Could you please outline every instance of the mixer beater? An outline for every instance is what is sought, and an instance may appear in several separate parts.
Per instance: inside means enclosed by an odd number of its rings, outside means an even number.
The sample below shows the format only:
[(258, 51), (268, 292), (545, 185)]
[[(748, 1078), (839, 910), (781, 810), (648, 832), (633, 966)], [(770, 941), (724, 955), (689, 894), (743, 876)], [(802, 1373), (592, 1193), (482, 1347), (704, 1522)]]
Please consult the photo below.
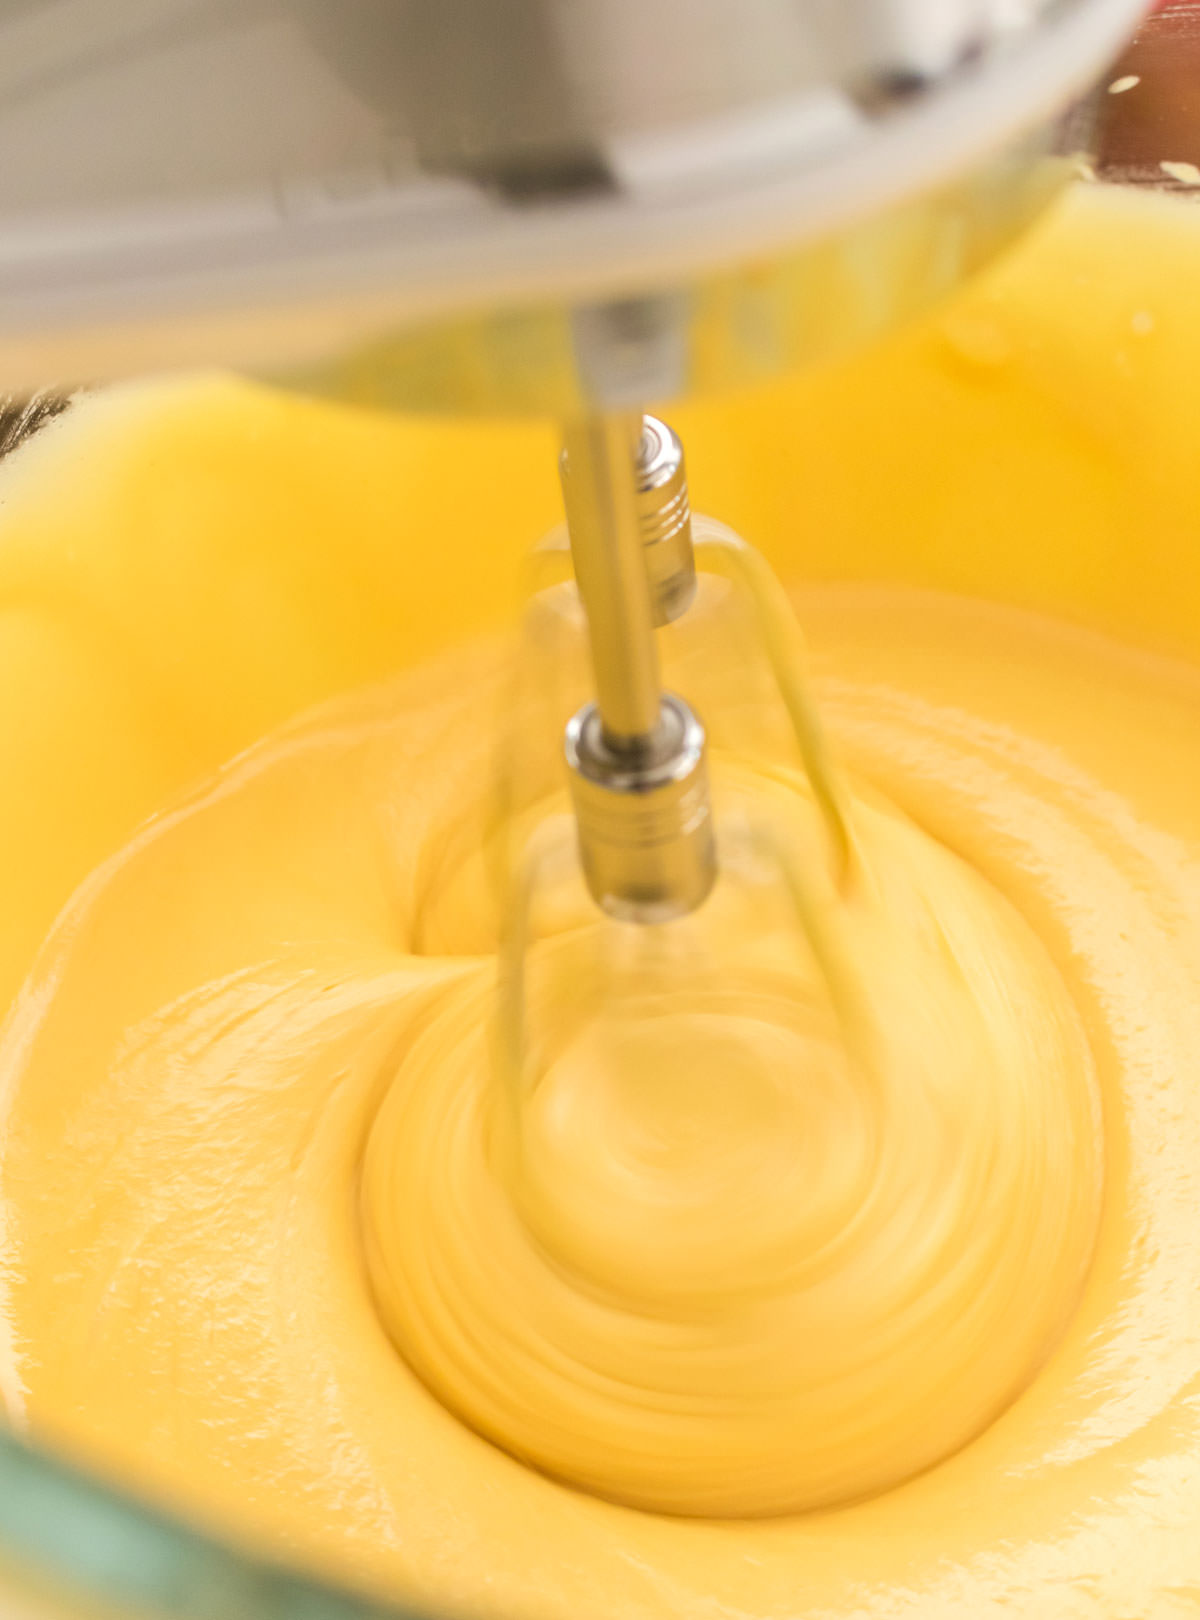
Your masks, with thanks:
[(654, 630), (684, 614), (694, 597), (696, 580), (683, 450), (674, 433), (655, 417), (615, 414), (583, 417), (567, 427), (561, 469), (572, 558), (588, 626), (597, 699), (574, 715), (566, 729), (566, 751), (584, 875), (593, 898), (609, 914), (628, 921), (663, 922), (698, 908), (712, 887), (716, 871), (703, 725), (683, 699), (662, 689)]
[[(719, 874), (706, 756), (708, 741), (703, 721), (684, 698), (662, 687), (654, 632), (686, 615), (697, 595), (698, 569), (726, 580), (748, 613), (751, 643), (803, 775), (822, 824), (835, 883), (843, 889), (853, 865), (853, 838), (842, 789), (825, 744), (805, 675), (803, 638), (790, 599), (764, 557), (731, 529), (704, 516), (693, 523), (682, 444), (670, 427), (654, 416), (631, 414), (587, 417), (569, 424), (560, 461), (571, 563), (586, 620), (595, 695), (566, 722), (565, 747), (580, 864), (591, 897), (608, 916), (624, 922), (659, 924), (685, 917), (702, 906)], [(766, 824), (745, 831), (790, 888), (795, 876)]]

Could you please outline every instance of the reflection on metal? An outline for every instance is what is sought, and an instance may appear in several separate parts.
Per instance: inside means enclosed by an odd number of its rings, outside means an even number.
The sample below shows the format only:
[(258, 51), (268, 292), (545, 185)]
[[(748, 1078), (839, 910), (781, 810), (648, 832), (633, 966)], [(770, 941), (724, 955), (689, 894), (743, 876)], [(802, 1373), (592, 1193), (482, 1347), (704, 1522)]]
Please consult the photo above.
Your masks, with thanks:
[[(1075, 171), (1073, 158), (1053, 155), (1058, 133), (1044, 128), (945, 187), (901, 202), (794, 251), (702, 277), (672, 298), (676, 322), (669, 345), (657, 330), (646, 350), (639, 401), (752, 385), (796, 369), (828, 363), (936, 304), (1020, 234)], [(372, 405), (417, 410), (569, 415), (592, 405), (623, 410), (635, 402), (628, 388), (605, 392), (593, 374), (581, 373), (576, 346), (579, 313), (560, 299), (524, 305), (494, 307), (451, 320), (404, 327), (314, 363), (271, 370), (275, 378), (307, 390)]]
[[(105, 0), (7, 0), (0, 20), (0, 388), (27, 389), (168, 366), (221, 363), (362, 401), (416, 408), (536, 411), (637, 408), (648, 398), (755, 379), (826, 358), (922, 308), (1007, 241), (1046, 197), (1049, 172), (1028, 173), (1030, 154), (1053, 152), (1060, 109), (1098, 71), (1139, 9), (1139, 0), (604, 0)], [(575, 342), (582, 320), (611, 325), (618, 310), (641, 368), (641, 397), (582, 366)]]

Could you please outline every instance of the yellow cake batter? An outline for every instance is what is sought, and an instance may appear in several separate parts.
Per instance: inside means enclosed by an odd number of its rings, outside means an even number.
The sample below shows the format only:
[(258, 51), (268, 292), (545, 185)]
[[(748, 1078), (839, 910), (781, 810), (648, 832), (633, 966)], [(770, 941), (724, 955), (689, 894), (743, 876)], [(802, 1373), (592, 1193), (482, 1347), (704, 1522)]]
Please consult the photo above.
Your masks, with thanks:
[[(819, 706), (844, 785), (856, 857), (840, 885), (802, 773), (787, 752), (731, 597), (715, 585), (669, 647), (671, 677), (709, 719), (728, 877), (677, 941), (594, 923), (568, 877), (543, 895), (526, 959), (527, 1037), (519, 1071), (493, 1039), (499, 906), (488, 884), (495, 745), (517, 718), (509, 644), (485, 637), (382, 683), (398, 633), (415, 661), (457, 621), (483, 628), (496, 581), (551, 504), (539, 433), (476, 431), (520, 497), (481, 535), (490, 507), (442, 513), (478, 569), (418, 541), (442, 490), (438, 428), (392, 427), (214, 381), (117, 393), (48, 428), (9, 469), (0, 586), (0, 729), (0, 875), (13, 898), (0, 941), (0, 993), (16, 997), (0, 1043), (4, 1340), (0, 1382), (11, 1421), (230, 1534), (407, 1600), (493, 1615), (1174, 1616), (1200, 1603), (1200, 673), (1190, 664), (1014, 607), (895, 585), (812, 586), (797, 596)], [(1200, 320), (1187, 293), (1200, 263), (1200, 221), (1165, 204), (1077, 197), (1031, 248), (931, 328), (763, 407), (813, 425), (823, 466), (803, 504), (787, 470), (736, 517), (790, 573), (814, 572), (782, 518), (800, 509), (848, 573), (890, 573), (883, 531), (925, 584), (976, 584), (1200, 651), (1195, 458), (1181, 408), (1199, 400)], [(732, 467), (763, 425), (749, 402), (696, 420), (690, 442), (728, 442)], [(852, 475), (884, 411), (891, 436), (868, 460), (891, 490)], [(801, 905), (761, 871), (778, 848), (801, 879)], [(274, 730), (306, 702), (375, 681)]]

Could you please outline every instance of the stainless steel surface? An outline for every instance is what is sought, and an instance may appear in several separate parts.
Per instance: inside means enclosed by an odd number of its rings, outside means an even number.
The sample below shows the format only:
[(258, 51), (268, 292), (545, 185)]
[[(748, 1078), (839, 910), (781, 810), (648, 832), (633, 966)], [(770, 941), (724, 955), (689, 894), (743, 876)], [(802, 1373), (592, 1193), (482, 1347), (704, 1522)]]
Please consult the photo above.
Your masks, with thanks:
[[(0, 8), (0, 111), (8, 161), (0, 181), (0, 207), (8, 214), (59, 208), (95, 211), (273, 191), (292, 182), (357, 178), (363, 190), (370, 166), (385, 165), (394, 181), (445, 173), (518, 194), (587, 190), (629, 179), (631, 140), (748, 115), (755, 123), (726, 129), (801, 153), (846, 126), (846, 110), (825, 100), (832, 87), (853, 101), (913, 91), (1005, 49), (1048, 19), (1080, 6), (1061, 0), (686, 0), (157, 0), (6, 0)], [(820, 99), (791, 105), (786, 99), (807, 93)], [(740, 154), (724, 151), (724, 163), (737, 167)]]
[[(0, 23), (0, 386), (38, 386), (163, 365), (219, 361), (376, 403), (556, 411), (632, 403), (608, 396), (580, 366), (569, 311), (671, 297), (676, 362), (651, 379), (650, 396), (763, 375), (865, 338), (946, 290), (1028, 219), (1048, 187), (1026, 160), (1053, 147), (1052, 121), (1132, 25), (1138, 0), (104, 0), (4, 0)], [(864, 288), (861, 268), (873, 255), (881, 265)]]
[(575, 577), (587, 618), (597, 703), (608, 741), (616, 749), (636, 749), (658, 726), (661, 689), (648, 574), (644, 557), (635, 480), (635, 456), (642, 418), (629, 415), (594, 416), (568, 421), (560, 467)]
[(660, 720), (637, 754), (612, 750), (597, 707), (591, 704), (574, 717), (567, 727), (566, 752), (584, 874), (593, 897), (603, 910), (618, 919), (646, 924), (664, 923), (695, 910), (709, 894), (717, 872), (705, 757), (705, 736), (700, 722), (682, 700), (669, 694), (663, 699)]
[(667, 426), (654, 418), (618, 413), (569, 421), (560, 465), (575, 578), (586, 615), (597, 699), (574, 717), (567, 727), (566, 752), (582, 867), (592, 896), (608, 914), (636, 922), (661, 922), (690, 912), (707, 896), (716, 872), (702, 726), (680, 698), (662, 695), (654, 627), (683, 611), (695, 590), (682, 445)]
[(696, 592), (696, 574), (691, 532), (691, 515), (683, 447), (675, 432), (657, 417), (645, 415), (637, 446), (636, 471), (640, 528), (650, 586), (652, 614), (655, 625), (660, 627), (680, 617), (690, 607)]

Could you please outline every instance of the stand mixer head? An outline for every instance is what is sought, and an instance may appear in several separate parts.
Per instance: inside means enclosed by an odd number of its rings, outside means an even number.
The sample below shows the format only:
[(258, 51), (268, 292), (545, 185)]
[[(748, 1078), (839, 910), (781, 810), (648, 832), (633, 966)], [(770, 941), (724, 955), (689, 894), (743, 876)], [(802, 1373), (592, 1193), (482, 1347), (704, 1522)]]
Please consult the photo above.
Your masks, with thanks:
[(575, 572), (588, 618), (597, 700), (572, 720), (566, 740), (584, 871), (594, 898), (613, 915), (655, 922), (698, 906), (716, 873), (701, 724), (686, 703), (661, 691), (653, 630), (691, 598), (682, 454), (644, 404), (694, 390), (743, 383), (826, 358), (877, 335), (945, 293), (1016, 234), (1064, 178), (1079, 128), (1064, 112), (1134, 23), (1141, 0), (574, 0), (268, 0), (232, 8), (213, 0), (115, 0), (99, 15), (83, 0), (0, 7), (0, 384), (14, 389), (201, 361), (229, 363), (299, 387), (396, 408), (527, 410), (565, 422), (564, 487)]
[(81, 0), (7, 0), (0, 20), (0, 387), (31, 388), (215, 361), (358, 400), (404, 408), (524, 410), (561, 417), (582, 408), (634, 409), (680, 392), (753, 381), (870, 338), (947, 291), (1013, 235), (1046, 198), (1062, 168), (1035, 160), (1079, 143), (1064, 107), (1090, 82), (1139, 15), (1139, 0), (668, 0), (284, 0), (114, 0), (98, 9)]

